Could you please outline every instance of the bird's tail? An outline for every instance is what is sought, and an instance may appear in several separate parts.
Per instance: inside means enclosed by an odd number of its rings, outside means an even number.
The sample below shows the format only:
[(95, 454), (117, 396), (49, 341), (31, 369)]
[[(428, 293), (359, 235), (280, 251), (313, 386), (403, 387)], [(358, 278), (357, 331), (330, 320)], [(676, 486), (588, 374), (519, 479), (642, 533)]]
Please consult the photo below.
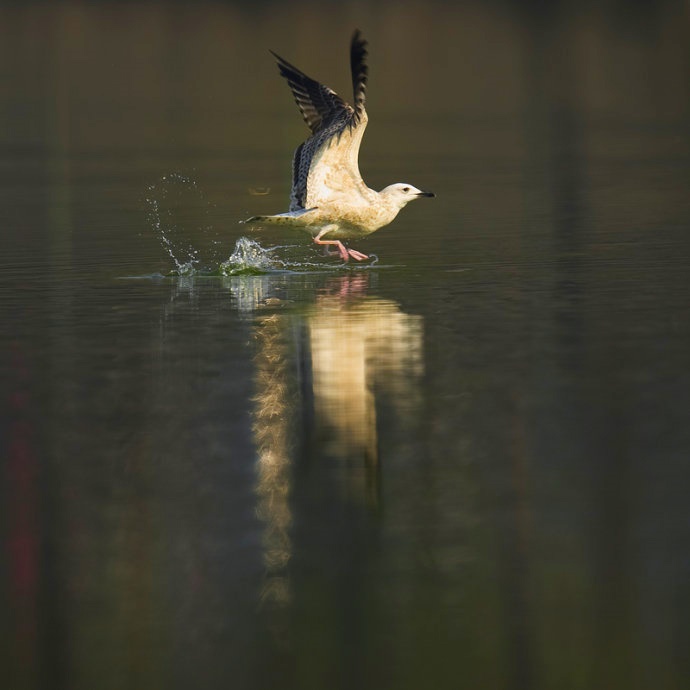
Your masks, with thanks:
[(242, 222), (246, 223), (287, 225), (300, 226), (306, 225), (302, 217), (302, 216), (316, 209), (316, 207), (308, 209), (301, 209), (280, 214), (272, 215), (267, 215), (253, 216)]

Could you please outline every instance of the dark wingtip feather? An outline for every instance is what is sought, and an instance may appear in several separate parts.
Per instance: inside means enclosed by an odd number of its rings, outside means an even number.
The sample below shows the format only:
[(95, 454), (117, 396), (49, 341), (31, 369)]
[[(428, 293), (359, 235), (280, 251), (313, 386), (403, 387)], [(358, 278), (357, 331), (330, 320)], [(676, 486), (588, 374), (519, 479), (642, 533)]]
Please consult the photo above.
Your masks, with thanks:
[(303, 118), (314, 135), (325, 126), (334, 122), (338, 118), (353, 110), (335, 92), (311, 78), (289, 62), (270, 49), (271, 54), (276, 58), (281, 76), (286, 79)]
[(269, 52), (273, 55), (276, 60), (278, 64), (279, 69), (282, 76), (286, 77), (291, 74), (298, 76), (306, 76), (300, 70), (283, 58), (273, 51), (269, 49)]
[(366, 58), (368, 54), (367, 47), (367, 41), (363, 38), (360, 30), (356, 29), (353, 34), (351, 42), (350, 53), (350, 57), (355, 111), (355, 115), (358, 121), (360, 120), (365, 108), (366, 92), (366, 86), (368, 78), (368, 68), (366, 64)]

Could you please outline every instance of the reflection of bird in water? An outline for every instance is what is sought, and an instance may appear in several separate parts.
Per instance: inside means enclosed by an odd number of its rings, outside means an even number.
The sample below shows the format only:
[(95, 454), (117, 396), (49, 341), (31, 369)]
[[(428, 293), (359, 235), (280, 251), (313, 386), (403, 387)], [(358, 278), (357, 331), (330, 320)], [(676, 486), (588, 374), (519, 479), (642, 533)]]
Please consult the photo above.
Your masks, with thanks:
[(276, 215), (251, 217), (247, 222), (281, 224), (299, 227), (310, 233), (318, 245), (335, 245), (344, 261), (348, 261), (350, 256), (359, 261), (367, 259), (367, 255), (345, 246), (341, 240), (363, 237), (392, 222), (403, 207), (415, 199), (435, 196), (430, 192), (424, 192), (407, 183), (392, 184), (378, 192), (369, 188), (362, 179), (358, 165), (359, 148), (368, 120), (365, 105), (367, 75), (366, 44), (357, 30), (351, 41), (351, 66), (354, 94), (354, 107), (348, 104), (331, 89), (317, 82), (277, 55), (281, 75), (286, 78), (305, 121), (313, 135), (296, 149), (293, 161), (293, 180), (289, 212)]
[(274, 314), (258, 320), (254, 334), (258, 347), (255, 363), (255, 380), (257, 391), (254, 401), (253, 420), (252, 428), (257, 449), (257, 515), (264, 522), (263, 549), (266, 577), (262, 593), (262, 599), (278, 604), (288, 603), (291, 595), (286, 570), (292, 551), (289, 530), (292, 521), (289, 500), (291, 482), (290, 453), (290, 399), (287, 374), (291, 370), (282, 316)]
[(415, 390), (422, 368), (422, 318), (403, 313), (395, 303), (388, 300), (353, 296), (362, 288), (356, 275), (352, 280), (338, 282), (337, 290), (320, 296), (315, 310), (307, 324), (315, 424), (326, 432), (325, 438), (332, 453), (346, 457), (362, 456), (370, 470), (378, 461), (378, 440), (376, 410), (376, 395), (388, 394), (394, 407), (403, 406), (407, 400), (411, 405), (418, 397)]
[[(261, 597), (264, 603), (283, 611), (292, 598), (289, 568), (293, 555), (291, 491), (300, 476), (294, 473), (295, 448), (317, 450), (322, 459), (339, 460), (343, 463), (322, 462), (313, 468), (316, 474), (337, 470), (338, 490), (351, 501), (378, 509), (380, 486), (380, 465), (378, 451), (377, 407), (383, 394), (402, 425), (415, 416), (419, 405), (419, 381), (422, 371), (422, 317), (406, 314), (392, 301), (367, 297), (368, 275), (360, 273), (334, 279), (320, 290), (315, 304), (305, 312), (272, 312), (257, 316), (254, 331), (255, 394), (252, 415), (252, 429), (257, 451), (256, 478), (257, 514), (263, 525), (263, 555), (265, 574)], [(302, 426), (296, 423), (302, 414), (307, 422)]]
[[(395, 302), (366, 296), (368, 275), (357, 274), (332, 280), (320, 291), (315, 304), (307, 312), (270, 314), (257, 319), (255, 331), (256, 355), (256, 388), (253, 429), (258, 451), (259, 494), (262, 498), (260, 512), (270, 518), (273, 548), (269, 549), (271, 562), (277, 563), (286, 543), (284, 537), (289, 523), (284, 512), (290, 483), (289, 458), (293, 447), (318, 448), (320, 454), (347, 460), (348, 491), (374, 505), (378, 491), (378, 446), (377, 405), (383, 395), (399, 420), (408, 419), (419, 403), (419, 378), (422, 372), (422, 318), (402, 312)], [(294, 423), (301, 411), (307, 422), (302, 428)], [(301, 439), (294, 438), (300, 427), (306, 435)]]

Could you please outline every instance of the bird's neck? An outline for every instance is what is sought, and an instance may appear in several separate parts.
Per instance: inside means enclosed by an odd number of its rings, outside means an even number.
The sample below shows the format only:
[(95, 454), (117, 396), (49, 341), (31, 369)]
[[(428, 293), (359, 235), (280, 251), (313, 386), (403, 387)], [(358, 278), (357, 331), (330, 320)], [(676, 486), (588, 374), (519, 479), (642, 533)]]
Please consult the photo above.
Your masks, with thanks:
[(384, 194), (378, 193), (378, 204), (376, 205), (377, 211), (375, 219), (376, 227), (373, 229), (377, 229), (392, 222), (398, 214), (400, 210), (400, 206)]

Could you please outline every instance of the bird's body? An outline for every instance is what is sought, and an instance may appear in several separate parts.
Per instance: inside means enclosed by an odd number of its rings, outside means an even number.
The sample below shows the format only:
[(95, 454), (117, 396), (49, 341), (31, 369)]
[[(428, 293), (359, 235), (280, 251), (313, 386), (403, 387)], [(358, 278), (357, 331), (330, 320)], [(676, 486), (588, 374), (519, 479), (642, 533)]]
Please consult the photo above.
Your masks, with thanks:
[(354, 95), (354, 107), (345, 102), (334, 91), (310, 78), (276, 54), (281, 75), (286, 78), (305, 121), (313, 135), (296, 149), (293, 160), (293, 179), (290, 208), (287, 213), (268, 216), (254, 216), (245, 222), (289, 225), (309, 232), (317, 244), (335, 245), (345, 262), (351, 257), (360, 260), (367, 259), (366, 255), (344, 246), (342, 240), (361, 238), (390, 223), (407, 203), (416, 198), (434, 195), (403, 183), (393, 184), (378, 192), (368, 187), (362, 179), (358, 165), (359, 148), (368, 120), (365, 105), (367, 70), (365, 62), (366, 43), (356, 31), (351, 42), (351, 65)]

